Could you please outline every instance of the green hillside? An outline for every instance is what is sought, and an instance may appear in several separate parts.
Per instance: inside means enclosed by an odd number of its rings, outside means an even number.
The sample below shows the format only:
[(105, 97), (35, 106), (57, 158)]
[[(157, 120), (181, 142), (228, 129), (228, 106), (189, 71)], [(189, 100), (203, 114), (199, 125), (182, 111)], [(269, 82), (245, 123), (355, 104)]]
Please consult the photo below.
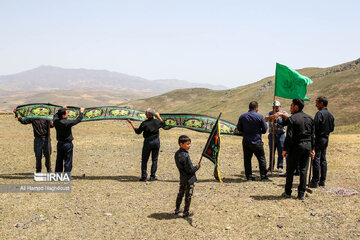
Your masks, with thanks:
[[(223, 119), (236, 123), (240, 114), (248, 110), (248, 105), (250, 101), (254, 100), (259, 102), (259, 113), (264, 115), (271, 110), (271, 104), (273, 100), (274, 90), (274, 76), (271, 76), (254, 83), (227, 90), (214, 91), (214, 90), (196, 88), (188, 89), (176, 90), (154, 97), (126, 102), (124, 102), (120, 105), (127, 105), (137, 109), (145, 109), (150, 106), (155, 108), (158, 112), (180, 112), (204, 114), (214, 116), (223, 111)], [(314, 83), (308, 87), (308, 96), (311, 101), (306, 103), (304, 111), (312, 116), (316, 113), (315, 100), (317, 96), (324, 95), (329, 99), (329, 109), (335, 116), (337, 126), (355, 124), (360, 121), (360, 111), (358, 108), (360, 100), (360, 59), (354, 61), (327, 68), (306, 68), (297, 71), (311, 78)], [(280, 101), (284, 110), (289, 111), (289, 108), (291, 100), (278, 97), (276, 99)]]

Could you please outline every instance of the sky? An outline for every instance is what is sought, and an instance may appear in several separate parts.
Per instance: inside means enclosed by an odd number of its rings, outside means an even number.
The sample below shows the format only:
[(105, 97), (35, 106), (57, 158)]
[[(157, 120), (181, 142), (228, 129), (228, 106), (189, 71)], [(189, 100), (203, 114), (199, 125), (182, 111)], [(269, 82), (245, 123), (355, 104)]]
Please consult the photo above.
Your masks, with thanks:
[(237, 87), (258, 81), (275, 73), (276, 61), (294, 69), (309, 67), (327, 67), (358, 59), (360, 55), (360, 1), (354, 0), (317, 0), (287, 1), (273, 0), (269, 1), (215, 0), (119, 0), (115, 1), (107, 0), (0, 0), (0, 75), (13, 74), (46, 65), (69, 68), (102, 69), (150, 79), (177, 79), (200, 83), (220, 84), (229, 87)]

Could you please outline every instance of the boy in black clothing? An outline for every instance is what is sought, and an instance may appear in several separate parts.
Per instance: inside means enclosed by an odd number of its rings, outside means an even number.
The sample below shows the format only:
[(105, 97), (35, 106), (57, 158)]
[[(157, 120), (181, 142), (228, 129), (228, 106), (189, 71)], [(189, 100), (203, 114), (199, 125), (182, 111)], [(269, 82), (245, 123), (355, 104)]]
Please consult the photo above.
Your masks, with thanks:
[(188, 151), (191, 145), (191, 139), (185, 135), (181, 135), (178, 141), (180, 148), (175, 154), (175, 162), (180, 174), (180, 183), (179, 192), (177, 196), (176, 203), (175, 215), (177, 215), (183, 211), (180, 208), (181, 203), (185, 193), (185, 206), (183, 212), (183, 217), (188, 217), (193, 215), (193, 212), (189, 210), (194, 187), (194, 184), (197, 180), (195, 173), (200, 167), (200, 162), (194, 167), (192, 163)]

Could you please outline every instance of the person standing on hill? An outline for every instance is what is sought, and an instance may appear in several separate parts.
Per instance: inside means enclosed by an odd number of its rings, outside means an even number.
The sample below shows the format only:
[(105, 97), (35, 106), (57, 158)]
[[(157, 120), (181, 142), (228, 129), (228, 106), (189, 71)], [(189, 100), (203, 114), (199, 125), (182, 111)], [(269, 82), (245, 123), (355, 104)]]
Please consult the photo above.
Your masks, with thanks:
[(278, 154), (277, 163), (277, 171), (282, 173), (283, 165), (283, 158), (282, 153), (284, 145), (285, 137), (285, 127), (283, 124), (284, 120), (290, 118), (287, 112), (281, 110), (281, 105), (279, 101), (275, 101), (273, 105), (273, 110), (268, 113), (265, 118), (265, 122), (269, 122), (269, 133), (268, 137), (269, 143), (269, 150), (270, 154), (269, 161), (269, 167), (268, 171), (270, 171), (274, 168), (275, 162), (275, 157), (276, 149)]
[(267, 129), (267, 125), (263, 116), (257, 113), (258, 111), (258, 104), (255, 100), (249, 103), (249, 111), (241, 115), (238, 120), (237, 129), (243, 133), (243, 138), (242, 142), (244, 158), (244, 163), (245, 173), (247, 181), (252, 181), (256, 179), (252, 175), (251, 159), (254, 153), (257, 158), (259, 163), (260, 175), (262, 181), (268, 181), (266, 165), (266, 161), (264, 149), (264, 145), (262, 141), (261, 135), (266, 133)]
[(315, 134), (314, 122), (312, 117), (303, 112), (304, 102), (302, 99), (293, 99), (290, 110), (292, 115), (289, 117), (288, 122), (286, 136), (284, 146), (283, 157), (288, 158), (287, 164), (288, 163), (286, 175), (286, 179), (285, 192), (281, 195), (286, 198), (291, 198), (293, 180), (294, 172), (299, 163), (300, 169), (300, 182), (298, 188), (298, 194), (297, 198), (300, 200), (304, 200), (305, 191), (306, 187), (307, 173), (309, 164), (309, 158), (311, 153), (312, 158), (315, 154), (314, 149), (315, 143), (315, 139), (314, 132)]
[[(141, 177), (138, 181), (147, 181), (147, 163), (151, 152), (152, 156), (152, 163), (151, 170), (150, 181), (154, 181), (158, 180), (156, 175), (158, 158), (160, 146), (159, 129), (165, 126), (165, 124), (161, 117), (159, 113), (155, 112), (155, 110), (149, 107), (145, 112), (147, 119), (140, 124), (139, 128), (136, 128), (133, 123), (130, 119), (126, 120), (130, 123), (136, 134), (140, 134), (143, 133), (144, 141), (142, 151), (141, 173)], [(154, 116), (157, 118), (155, 120)]]
[(315, 156), (313, 162), (313, 176), (309, 187), (316, 188), (320, 186), (324, 187), (325, 185), (327, 169), (326, 152), (327, 146), (328, 146), (329, 138), (330, 133), (334, 131), (335, 124), (334, 123), (335, 120), (332, 114), (327, 110), (328, 101), (325, 96), (321, 96), (316, 99), (316, 106), (319, 111), (316, 114), (314, 119), (315, 125)]
[(62, 107), (64, 108), (59, 109), (57, 113), (54, 116), (53, 120), (56, 131), (57, 137), (57, 155), (55, 172), (68, 172), (70, 173), (72, 169), (73, 153), (73, 142), (72, 144), (73, 138), (71, 128), (82, 120), (83, 116), (84, 108), (81, 108), (79, 116), (74, 120), (68, 120), (68, 111), (66, 110), (66, 106)]
[[(36, 160), (36, 171), (37, 173), (41, 172), (42, 168), (42, 157), (44, 154), (45, 160), (45, 165), (48, 172), (52, 172), (50, 156), (51, 156), (51, 147), (50, 128), (53, 128), (54, 126), (52, 121), (45, 119), (29, 119), (31, 118), (24, 119), (19, 115), (17, 115), (18, 121), (22, 124), (32, 124), (34, 136), (34, 149)], [(15, 114), (16, 109), (12, 110)]]

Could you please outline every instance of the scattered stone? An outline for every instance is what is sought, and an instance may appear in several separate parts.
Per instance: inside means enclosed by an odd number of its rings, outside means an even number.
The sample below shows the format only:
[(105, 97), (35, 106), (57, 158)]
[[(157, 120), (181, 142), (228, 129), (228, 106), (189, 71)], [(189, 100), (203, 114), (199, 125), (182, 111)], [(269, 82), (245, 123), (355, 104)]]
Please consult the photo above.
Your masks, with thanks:
[(45, 221), (46, 219), (46, 218), (39, 216), (40, 217), (36, 217), (35, 220), (40, 221)]
[(314, 212), (310, 212), (312, 213), (309, 215), (314, 216), (318, 213)]
[(104, 213), (105, 216), (112, 216), (112, 213)]
[(257, 217), (262, 217), (263, 215), (259, 213), (258, 212)]
[(232, 227), (228, 226), (224, 229), (226, 230), (230, 230), (231, 228)]
[(279, 223), (278, 225), (277, 223), (277, 227), (281, 228), (280, 229), (284, 227), (284, 224), (283, 223)]
[(54, 217), (55, 219), (59, 219), (59, 216), (55, 215)]
[(81, 215), (82, 214), (81, 211), (78, 211), (74, 213), (77, 215)]
[(17, 228), (19, 228), (23, 226), (25, 225), (22, 223), (18, 223), (14, 226)]
[(82, 177), (85, 178), (86, 176), (85, 172), (84, 174), (83, 172)]

